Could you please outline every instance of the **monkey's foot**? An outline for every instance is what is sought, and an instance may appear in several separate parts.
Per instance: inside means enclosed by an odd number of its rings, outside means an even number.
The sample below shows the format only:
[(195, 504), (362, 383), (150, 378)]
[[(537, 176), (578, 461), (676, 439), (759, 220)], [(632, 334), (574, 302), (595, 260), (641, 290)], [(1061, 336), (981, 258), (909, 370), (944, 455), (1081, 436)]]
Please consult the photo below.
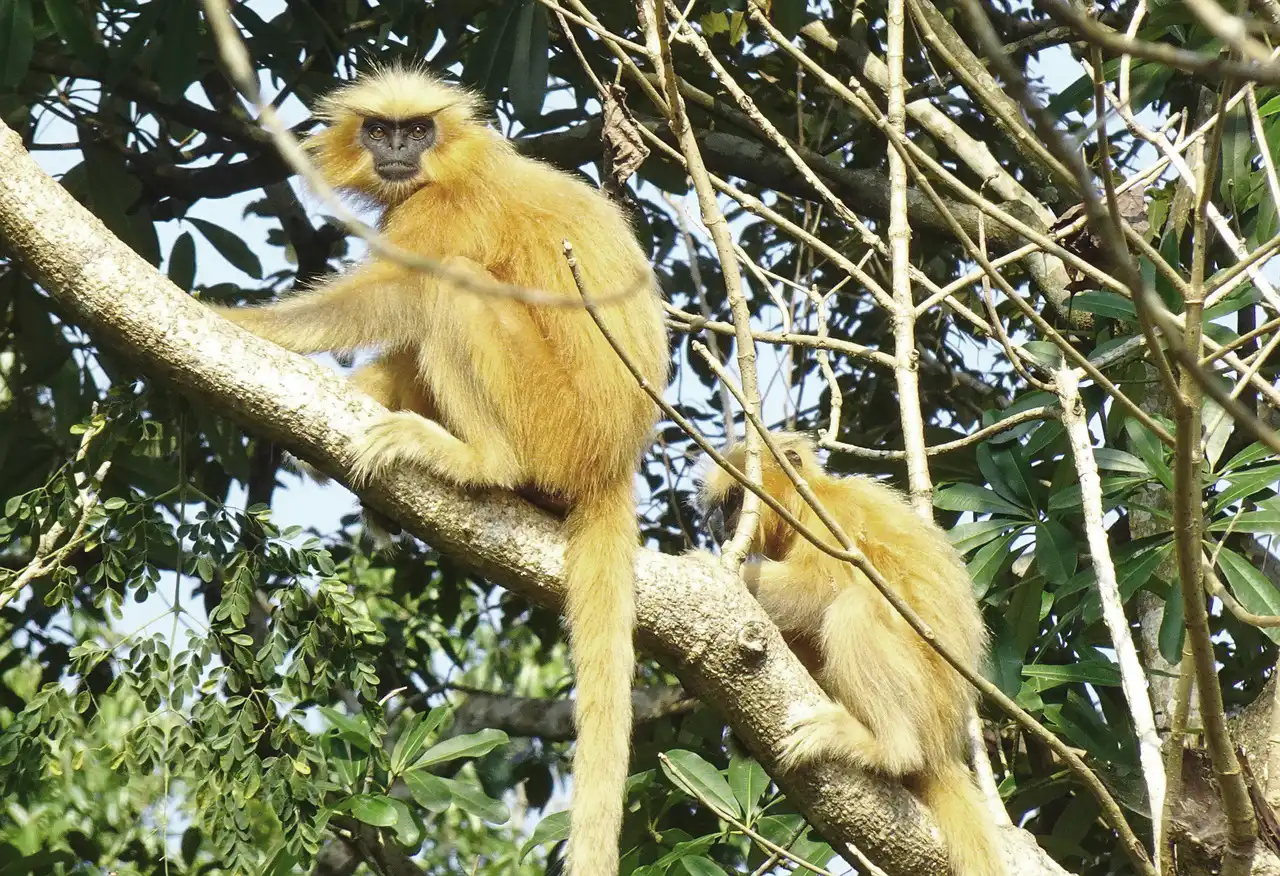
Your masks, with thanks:
[(785, 771), (790, 771), (803, 764), (827, 758), (865, 768), (871, 765), (867, 756), (878, 745), (869, 730), (839, 704), (826, 703), (811, 710), (792, 722), (790, 730), (783, 742), (779, 763)]
[(351, 476), (353, 487), (363, 487), (374, 477), (397, 465), (413, 465), (425, 467), (440, 474), (433, 449), (448, 442), (458, 443), (456, 439), (436, 422), (409, 411), (397, 411), (384, 414), (374, 421), (354, 444), (351, 462)]

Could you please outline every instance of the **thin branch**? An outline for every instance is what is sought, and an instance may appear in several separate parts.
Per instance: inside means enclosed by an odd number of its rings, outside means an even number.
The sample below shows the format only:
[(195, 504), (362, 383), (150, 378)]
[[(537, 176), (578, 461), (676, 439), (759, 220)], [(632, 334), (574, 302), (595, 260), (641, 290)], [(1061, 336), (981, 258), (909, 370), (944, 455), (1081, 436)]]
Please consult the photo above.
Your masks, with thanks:
[[(760, 399), (750, 310), (742, 290), (742, 282), (727, 223), (720, 209), (678, 86), (670, 47), (665, 0), (653, 0), (656, 32), (660, 55), (649, 59), (663, 76), (670, 119), (698, 199), (704, 225), (709, 231), (717, 252), (735, 329), (739, 372), (743, 384), (747, 417), (758, 415)], [(727, 567), (737, 569), (745, 558), (759, 515), (759, 502), (747, 495), (740, 511), (736, 532), (723, 550), (722, 557)], [(758, 483), (762, 476), (760, 456), (760, 436), (748, 428), (745, 441), (747, 474)]]
[[(1138, 744), (1139, 762), (1147, 789), (1151, 813), (1164, 812), (1166, 790), (1166, 777), (1147, 678), (1144, 673), (1125, 612), (1105, 527), (1101, 483), (1087, 424), (1085, 407), (1079, 392), (1078, 378), (1074, 369), (1063, 366), (1054, 376), (1061, 407), (1060, 416), (1066, 431), (1081, 491), (1084, 528), (1097, 583), (1103, 618), (1112, 642), (1120, 672), (1122, 689), (1129, 707)], [(1160, 869), (1162, 846), (1159, 818), (1152, 818), (1156, 833), (1153, 842), (1155, 868)]]

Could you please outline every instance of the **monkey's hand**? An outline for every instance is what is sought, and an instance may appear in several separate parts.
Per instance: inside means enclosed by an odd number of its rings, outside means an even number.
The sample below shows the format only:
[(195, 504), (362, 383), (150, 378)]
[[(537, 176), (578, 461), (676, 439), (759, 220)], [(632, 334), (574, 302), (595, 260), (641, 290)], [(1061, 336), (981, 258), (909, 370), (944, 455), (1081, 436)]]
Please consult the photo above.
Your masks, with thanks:
[(523, 482), (513, 454), (497, 434), (491, 435), (482, 446), (460, 440), (435, 421), (409, 411), (397, 411), (380, 415), (355, 444), (352, 466), (353, 486), (364, 486), (375, 473), (380, 473), (395, 465), (408, 465), (423, 468), (458, 486), (475, 488), (496, 487), (514, 490)]
[(409, 411), (396, 411), (380, 415), (354, 444), (351, 460), (351, 479), (353, 487), (362, 488), (374, 477), (397, 465), (409, 465), (425, 468), (437, 475), (452, 480), (442, 461), (439, 447), (449, 441), (457, 443), (456, 439), (436, 422)]

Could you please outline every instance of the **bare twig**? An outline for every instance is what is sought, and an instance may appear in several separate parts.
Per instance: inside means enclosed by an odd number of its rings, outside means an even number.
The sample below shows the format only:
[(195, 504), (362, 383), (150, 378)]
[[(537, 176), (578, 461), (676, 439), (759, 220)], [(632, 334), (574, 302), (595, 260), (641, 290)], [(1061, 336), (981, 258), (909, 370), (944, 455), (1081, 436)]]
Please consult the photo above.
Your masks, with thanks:
[[(750, 322), (751, 314), (742, 289), (741, 278), (727, 223), (720, 209), (679, 90), (670, 48), (665, 0), (655, 0), (654, 22), (660, 54), (650, 59), (663, 77), (670, 118), (698, 199), (704, 225), (710, 233), (719, 258), (735, 330), (739, 371), (743, 384), (748, 417), (758, 413), (760, 402), (754, 343)], [(746, 494), (740, 513), (736, 532), (723, 549), (722, 557), (726, 566), (736, 569), (744, 559), (759, 516), (759, 502)], [(761, 477), (760, 437), (749, 427), (746, 431), (746, 463), (748, 476), (759, 482)]]

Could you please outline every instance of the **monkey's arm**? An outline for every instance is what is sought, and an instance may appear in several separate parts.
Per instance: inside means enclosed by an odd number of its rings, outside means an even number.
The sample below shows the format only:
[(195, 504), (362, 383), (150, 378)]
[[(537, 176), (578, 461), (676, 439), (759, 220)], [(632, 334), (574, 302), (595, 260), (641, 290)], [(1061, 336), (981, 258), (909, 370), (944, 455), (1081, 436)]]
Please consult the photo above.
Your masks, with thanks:
[(760, 559), (749, 561), (742, 566), (742, 579), (765, 611), (784, 632), (812, 632), (820, 626), (822, 614), (834, 594), (829, 582), (807, 563), (792, 560), (782, 561)]
[(298, 353), (306, 354), (335, 351), (352, 351), (358, 348), (393, 344), (407, 340), (401, 337), (406, 327), (422, 323), (411, 316), (421, 298), (418, 287), (409, 280), (404, 268), (373, 260), (312, 290), (300, 293), (270, 305), (255, 307), (212, 306), (219, 314), (258, 336)]

